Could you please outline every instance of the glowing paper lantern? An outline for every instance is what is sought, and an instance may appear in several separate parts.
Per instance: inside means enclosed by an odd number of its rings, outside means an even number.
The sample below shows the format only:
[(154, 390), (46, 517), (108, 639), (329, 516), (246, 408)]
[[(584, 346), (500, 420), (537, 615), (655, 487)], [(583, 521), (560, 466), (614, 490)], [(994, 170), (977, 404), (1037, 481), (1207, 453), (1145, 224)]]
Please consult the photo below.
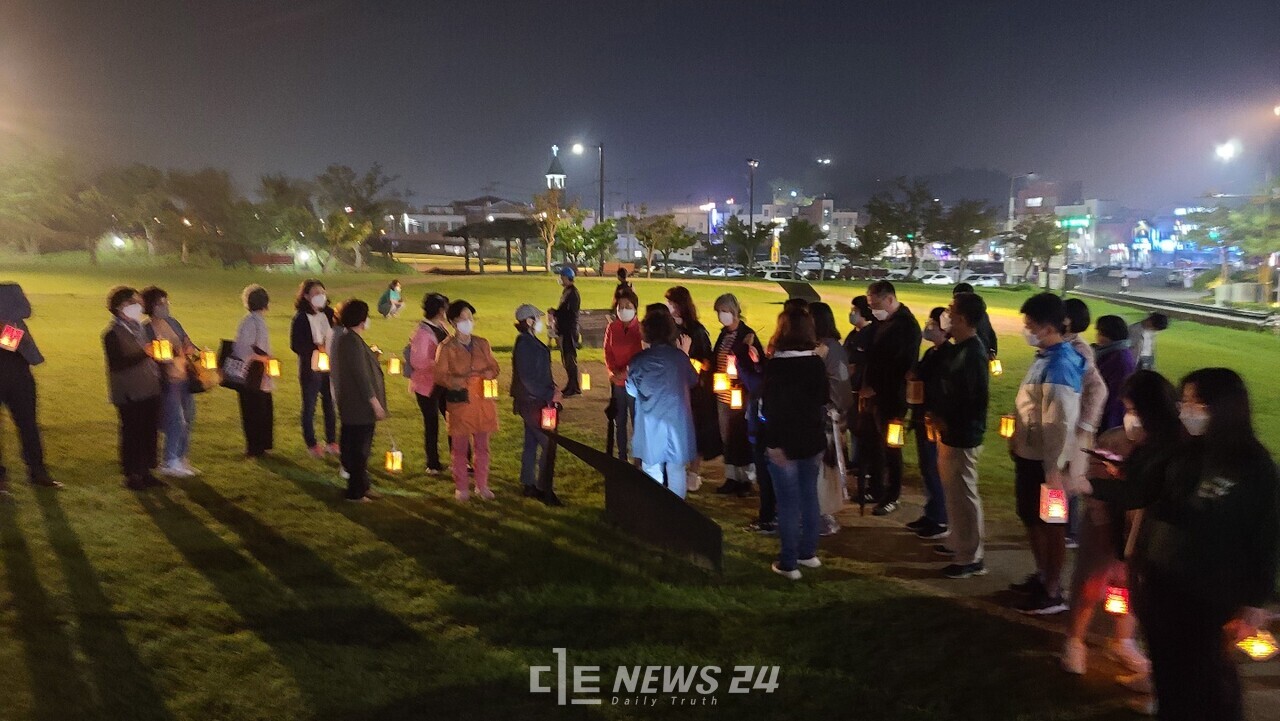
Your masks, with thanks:
[(1246, 638), (1237, 643), (1236, 647), (1246, 653), (1252, 661), (1267, 661), (1277, 654), (1277, 642), (1273, 635), (1266, 630), (1260, 629), (1257, 633)]
[(397, 357), (393, 357), (388, 360), (388, 375), (400, 375), (402, 371), (402, 360)]
[(318, 372), (328, 372), (330, 369), (329, 355), (324, 351), (316, 349), (313, 353), (311, 365), (312, 370)]
[(1041, 521), (1052, 524), (1066, 524), (1068, 517), (1068, 509), (1066, 493), (1064, 489), (1054, 489), (1042, 483), (1039, 509)]
[(999, 431), (1000, 436), (1007, 439), (1013, 437), (1015, 431), (1016, 423), (1015, 417), (1012, 415), (1003, 415), (1000, 420)]
[(267, 367), (267, 374), (271, 377), (279, 377), (281, 373), (279, 360), (273, 358), (268, 360)]
[(992, 376), (999, 376), (1003, 374), (1003, 367), (1001, 361), (998, 359), (992, 359), (989, 363), (989, 369)]
[(890, 448), (902, 448), (905, 444), (905, 426), (902, 420), (898, 419), (893, 419), (887, 424), (886, 443)]
[(911, 405), (919, 405), (924, 403), (924, 381), (914, 380), (907, 383), (907, 403)]
[(169, 361), (173, 360), (173, 349), (170, 341), (162, 339), (152, 340), (152, 357), (158, 361)]
[(201, 364), (205, 370), (217, 370), (217, 353), (211, 350), (207, 349), (201, 352)]
[(690, 361), (695, 373), (700, 374), (703, 369), (703, 365), (699, 360), (691, 358)]
[(1127, 588), (1116, 586), (1108, 586), (1107, 593), (1104, 604), (1104, 608), (1106, 612), (1116, 615), (1125, 615), (1129, 613), (1129, 593)]
[(940, 441), (940, 432), (931, 415), (925, 415), (924, 424), (926, 433), (926, 437), (929, 442), (936, 443)]
[(587, 372), (582, 372), (580, 380), (580, 390), (584, 391), (591, 391), (591, 377)]
[(547, 406), (541, 410), (541, 429), (548, 431), (555, 431), (558, 425), (558, 410), (553, 406)]
[(732, 389), (730, 392), (730, 407), (735, 410), (743, 408), (743, 397), (741, 389)]
[(483, 397), (487, 399), (496, 399), (499, 394), (498, 382), (497, 379), (485, 379), (483, 382)]
[(725, 374), (731, 379), (735, 379), (738, 377), (738, 373), (736, 360), (736, 356), (730, 354), (727, 358)]
[(17, 349), (25, 333), (23, 330), (15, 326), (5, 325), (0, 332), (0, 349), (16, 352)]
[(728, 373), (715, 373), (713, 376), (713, 391), (720, 392), (730, 390), (730, 379)]
[(402, 452), (394, 448), (386, 453), (385, 462), (385, 469), (390, 472), (401, 472), (403, 464)]

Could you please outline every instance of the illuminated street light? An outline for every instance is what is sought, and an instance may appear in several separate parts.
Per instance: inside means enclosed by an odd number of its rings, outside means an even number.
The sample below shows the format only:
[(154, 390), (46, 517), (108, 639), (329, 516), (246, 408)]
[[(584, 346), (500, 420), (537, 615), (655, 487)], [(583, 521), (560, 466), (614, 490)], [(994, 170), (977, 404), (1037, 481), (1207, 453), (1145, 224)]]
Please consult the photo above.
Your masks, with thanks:
[(1235, 140), (1231, 140), (1216, 147), (1215, 152), (1218, 158), (1225, 162), (1229, 162), (1239, 155), (1241, 148), (1239, 141)]
[(585, 151), (583, 144), (579, 143), (574, 143), (571, 149), (575, 155), (582, 155)]
[(119, 248), (124, 248), (126, 243), (124, 239), (119, 236), (113, 236), (112, 241), (114, 247)]
[(183, 218), (182, 220), (182, 224), (187, 227), (191, 227), (192, 225), (191, 221), (187, 218)]
[(828, 157), (824, 157), (826, 158), (820, 158), (816, 160), (819, 165), (829, 165), (832, 163), (832, 159)]
[(1280, 105), (1276, 105), (1273, 110), (1274, 114), (1278, 117), (1280, 117)]

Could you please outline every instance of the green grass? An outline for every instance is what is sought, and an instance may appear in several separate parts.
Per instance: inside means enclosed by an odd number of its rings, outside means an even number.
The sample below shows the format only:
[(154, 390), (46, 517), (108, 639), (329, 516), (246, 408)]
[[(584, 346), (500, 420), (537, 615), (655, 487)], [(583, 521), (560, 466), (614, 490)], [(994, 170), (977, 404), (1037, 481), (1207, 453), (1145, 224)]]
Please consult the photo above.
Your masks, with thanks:
[[(691, 501), (725, 526), (725, 571), (713, 576), (632, 542), (602, 522), (602, 482), (564, 452), (557, 478), (569, 507), (555, 511), (517, 499), (519, 424), (504, 408), (494, 450), (495, 503), (453, 504), (450, 483), (413, 473), (375, 479), (387, 497), (366, 507), (341, 504), (334, 466), (305, 458), (298, 429), (297, 381), (286, 371), (276, 395), (276, 455), (260, 463), (244, 463), (234, 396), (222, 389), (200, 396), (192, 459), (206, 474), (166, 492), (135, 494), (122, 490), (116, 464), (114, 411), (107, 402), (100, 339), (109, 285), (160, 283), (170, 291), (175, 314), (199, 342), (212, 346), (235, 331), (242, 285), (262, 281), (276, 299), (270, 322), (276, 352), (290, 369), (287, 334), (296, 277), (261, 273), (116, 268), (89, 270), (8, 267), (6, 278), (22, 282), (38, 312), (30, 325), (50, 361), (38, 370), (41, 418), (51, 467), (68, 488), (36, 492), (18, 483), (16, 502), (0, 508), (0, 719), (138, 719), (665, 718), (678, 711), (667, 706), (652, 709), (556, 707), (552, 697), (528, 693), (528, 666), (552, 663), (551, 647), (568, 647), (572, 662), (597, 665), (752, 664), (781, 666), (777, 694), (718, 695), (718, 707), (677, 710), (690, 718), (1095, 719), (1118, 717), (1113, 688), (1063, 679), (1052, 656), (1056, 636), (913, 590), (846, 557), (790, 586), (766, 571), (776, 542), (738, 532), (754, 504), (702, 494)], [(1280, 427), (1276, 388), (1262, 383), (1263, 359), (1280, 357), (1277, 339), (1179, 323), (1161, 337), (1161, 363), (1175, 375), (1210, 361), (1242, 369), (1253, 383), (1263, 435), (1274, 447)], [(549, 277), (406, 278), (409, 299), (429, 288), (469, 300), (479, 309), (477, 333), (491, 339), (508, 378), (512, 309), (522, 301), (551, 306), (559, 291)], [(412, 470), (421, 468), (420, 419), (402, 380), (390, 379), (389, 402), (393, 415), (375, 441), (375, 457), (396, 437)], [(992, 415), (1008, 405), (1030, 352), (1019, 344), (1014, 310), (1020, 295), (989, 293), (1005, 348), (1006, 374), (996, 386)], [(598, 351), (583, 352), (598, 389), (568, 404), (564, 433), (600, 444), (605, 381)], [(735, 282), (750, 321), (763, 331), (783, 298), (774, 285)], [(984, 456), (983, 482), (996, 516), (1009, 513), (1007, 459), (991, 451)], [(328, 278), (330, 297), (375, 299), (388, 278), (350, 274)], [(370, 340), (398, 354), (415, 320), (374, 322)], [(903, 298), (920, 313), (944, 299), (945, 292), (913, 287)], [(604, 307), (613, 283), (584, 281), (584, 307)], [(724, 284), (689, 282), (704, 315)], [(636, 281), (642, 302), (657, 301), (668, 280)], [(828, 283), (823, 295), (843, 308), (855, 287)], [(22, 477), (10, 425), (3, 437), (11, 471)]]

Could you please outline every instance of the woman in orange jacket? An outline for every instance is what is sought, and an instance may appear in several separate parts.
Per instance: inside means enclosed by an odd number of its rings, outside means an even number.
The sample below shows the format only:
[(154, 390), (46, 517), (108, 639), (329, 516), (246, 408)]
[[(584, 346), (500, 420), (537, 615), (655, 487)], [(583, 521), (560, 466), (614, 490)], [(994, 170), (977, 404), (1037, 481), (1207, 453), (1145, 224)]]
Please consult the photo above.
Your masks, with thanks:
[(467, 459), (469, 446), (474, 456), (476, 493), (486, 500), (494, 497), (488, 486), (490, 463), (489, 439), (498, 429), (495, 400), (484, 398), (484, 381), (497, 379), (499, 368), (488, 341), (473, 334), (475, 308), (464, 300), (456, 300), (447, 307), (446, 318), (456, 329), (456, 334), (442, 342), (438, 348), (435, 367), (435, 381), (445, 388), (448, 430), (451, 441), (452, 471), (455, 484), (455, 498), (460, 501), (468, 501), (470, 487), (467, 470)]

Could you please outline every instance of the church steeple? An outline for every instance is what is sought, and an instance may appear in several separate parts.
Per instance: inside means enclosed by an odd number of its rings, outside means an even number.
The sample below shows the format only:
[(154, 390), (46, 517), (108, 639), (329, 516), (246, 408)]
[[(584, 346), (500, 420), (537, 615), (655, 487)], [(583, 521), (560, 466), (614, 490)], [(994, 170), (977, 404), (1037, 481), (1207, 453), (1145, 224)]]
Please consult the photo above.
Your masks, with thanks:
[(563, 190), (565, 186), (566, 174), (558, 158), (558, 153), (559, 147), (553, 144), (552, 151), (553, 157), (545, 177), (547, 182), (548, 189), (554, 189)]

